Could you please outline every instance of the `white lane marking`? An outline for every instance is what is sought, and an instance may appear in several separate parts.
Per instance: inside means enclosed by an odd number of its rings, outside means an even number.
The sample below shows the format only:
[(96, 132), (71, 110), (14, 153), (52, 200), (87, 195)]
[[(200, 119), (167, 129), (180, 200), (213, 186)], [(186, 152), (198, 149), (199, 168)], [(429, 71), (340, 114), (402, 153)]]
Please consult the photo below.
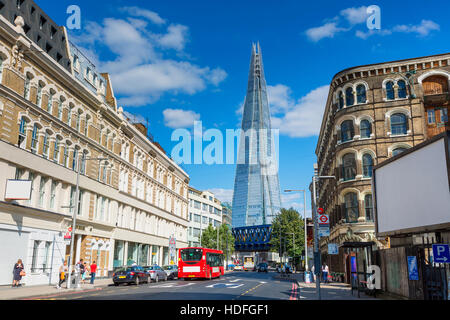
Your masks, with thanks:
[(236, 282), (242, 280), (240, 279), (235, 279), (233, 280), (228, 281), (230, 282)]
[(260, 281), (261, 284), (266, 284), (268, 282)]
[(227, 283), (219, 283), (211, 285), (205, 287), (208, 288), (229, 288), (231, 289), (238, 288), (244, 285), (245, 284), (241, 284)]
[(149, 288), (178, 288), (190, 286), (195, 284), (194, 283), (190, 283), (190, 284), (179, 285), (173, 284), (159, 285), (153, 286), (149, 286)]

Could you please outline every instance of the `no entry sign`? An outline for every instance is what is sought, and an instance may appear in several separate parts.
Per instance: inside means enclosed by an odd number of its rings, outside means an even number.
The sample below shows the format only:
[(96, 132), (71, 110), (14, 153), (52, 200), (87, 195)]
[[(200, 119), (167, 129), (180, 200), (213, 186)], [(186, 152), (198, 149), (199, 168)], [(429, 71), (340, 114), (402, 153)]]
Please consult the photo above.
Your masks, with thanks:
[(320, 208), (316, 211), (321, 215), (324, 213), (324, 209), (322, 208)]

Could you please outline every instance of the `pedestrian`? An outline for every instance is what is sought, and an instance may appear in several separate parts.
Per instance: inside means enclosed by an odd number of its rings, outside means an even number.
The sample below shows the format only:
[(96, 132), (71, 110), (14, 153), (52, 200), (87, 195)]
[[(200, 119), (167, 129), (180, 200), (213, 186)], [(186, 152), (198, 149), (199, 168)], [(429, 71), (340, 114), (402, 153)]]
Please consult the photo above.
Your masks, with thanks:
[(81, 281), (83, 285), (84, 284), (86, 279), (86, 276), (88, 271), (88, 267), (86, 262), (84, 262), (83, 265), (81, 277)]
[(311, 270), (313, 281), (316, 281), (315, 268), (314, 264), (311, 269)]
[(21, 286), (20, 282), (23, 276), (27, 275), (26, 274), (24, 270), (23, 271), (24, 267), (22, 260), (20, 258), (14, 266), (13, 271), (13, 283), (12, 287), (19, 287)]
[(329, 269), (326, 263), (324, 263), (322, 268), (322, 272), (323, 278), (324, 283), (328, 283), (328, 277)]
[(56, 287), (57, 289), (61, 289), (61, 285), (66, 281), (66, 277), (68, 270), (67, 261), (63, 261), (65, 262), (60, 266), (59, 273), (59, 282), (57, 286)]
[(90, 273), (91, 271), (90, 276), (91, 276), (90, 280), (90, 284), (94, 284), (96, 273), (97, 268), (96, 261), (92, 261), (94, 262), (90, 265)]

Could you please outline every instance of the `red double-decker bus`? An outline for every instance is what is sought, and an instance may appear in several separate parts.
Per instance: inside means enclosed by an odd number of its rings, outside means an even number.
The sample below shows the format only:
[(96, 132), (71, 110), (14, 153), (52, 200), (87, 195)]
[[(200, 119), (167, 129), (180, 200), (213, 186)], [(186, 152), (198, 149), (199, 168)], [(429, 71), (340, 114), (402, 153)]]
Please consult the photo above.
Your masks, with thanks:
[(180, 249), (179, 251), (178, 268), (178, 278), (187, 280), (195, 278), (204, 278), (208, 279), (217, 278), (224, 275), (224, 258), (223, 251), (216, 250), (196, 247)]

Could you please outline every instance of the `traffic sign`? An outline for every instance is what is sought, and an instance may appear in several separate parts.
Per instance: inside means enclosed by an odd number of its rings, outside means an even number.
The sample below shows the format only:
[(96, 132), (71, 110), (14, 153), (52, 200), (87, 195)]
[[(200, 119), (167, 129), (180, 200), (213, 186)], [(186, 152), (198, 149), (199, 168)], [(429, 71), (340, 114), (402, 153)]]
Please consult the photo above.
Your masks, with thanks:
[(433, 257), (434, 263), (450, 263), (450, 248), (448, 244), (434, 244), (432, 245), (433, 251)]
[(322, 208), (320, 208), (316, 211), (320, 214), (323, 214), (324, 213), (324, 209)]
[(333, 243), (329, 243), (328, 246), (328, 254), (331, 255), (338, 255), (339, 253), (339, 249), (337, 244)]
[(321, 214), (323, 215), (320, 215), (318, 219), (319, 219), (319, 224), (329, 224), (329, 215)]
[(319, 237), (326, 237), (330, 236), (330, 229), (328, 224), (324, 225), (320, 225), (319, 228)]

